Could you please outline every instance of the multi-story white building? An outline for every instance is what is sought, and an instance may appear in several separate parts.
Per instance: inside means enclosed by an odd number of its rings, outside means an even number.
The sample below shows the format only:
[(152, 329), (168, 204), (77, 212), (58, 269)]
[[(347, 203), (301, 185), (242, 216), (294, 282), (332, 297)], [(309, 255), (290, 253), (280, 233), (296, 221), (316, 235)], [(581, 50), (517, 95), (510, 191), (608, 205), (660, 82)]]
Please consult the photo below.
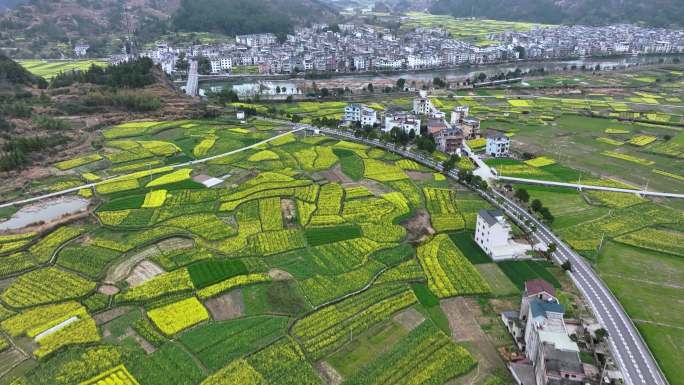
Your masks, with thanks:
[(370, 108), (365, 105), (357, 103), (353, 103), (345, 107), (345, 115), (344, 120), (347, 122), (357, 122), (361, 124), (361, 126), (372, 126), (376, 124), (378, 120), (377, 117), (377, 113), (374, 109)]
[(227, 57), (217, 57), (210, 60), (212, 71), (212, 73), (217, 74), (223, 72), (232, 70), (232, 59)]
[(531, 245), (518, 243), (512, 240), (512, 232), (511, 227), (503, 214), (500, 210), (480, 210), (477, 217), (475, 233), (475, 240), (482, 250), (495, 261), (528, 258), (526, 254), (532, 249)]
[(413, 106), (413, 110), (414, 114), (421, 115), (429, 115), (434, 112), (435, 108), (431, 101), (423, 91), (419, 97), (414, 99)]
[(405, 133), (409, 134), (412, 130), (416, 136), (420, 136), (421, 120), (414, 115), (407, 113), (398, 113), (396, 114), (387, 114), (385, 117), (385, 126), (383, 131), (390, 132), (393, 128), (397, 127), (404, 131)]
[(509, 156), (510, 150), (510, 138), (504, 134), (498, 133), (488, 134), (486, 141), (486, 154), (493, 157), (505, 157)]

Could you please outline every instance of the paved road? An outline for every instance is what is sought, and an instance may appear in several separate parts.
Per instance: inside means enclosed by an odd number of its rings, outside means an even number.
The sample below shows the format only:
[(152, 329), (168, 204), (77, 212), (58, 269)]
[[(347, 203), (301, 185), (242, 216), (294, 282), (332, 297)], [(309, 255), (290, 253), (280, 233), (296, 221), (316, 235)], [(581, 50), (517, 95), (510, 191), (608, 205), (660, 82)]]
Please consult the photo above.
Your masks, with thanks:
[[(522, 226), (527, 227), (526, 222), (530, 221), (536, 225), (535, 238), (548, 244), (554, 243), (559, 247), (553, 256), (559, 264), (567, 260), (571, 262), (572, 270), (569, 275), (589, 303), (599, 321), (609, 334), (609, 345), (628, 385), (668, 385), (647, 346), (630, 319), (615, 297), (583, 258), (563, 242), (543, 224), (505, 196), (495, 191), (485, 193), (478, 191), (493, 204), (504, 210)], [(434, 169), (441, 170), (441, 166), (431, 159), (419, 154), (415, 154), (389, 144), (385, 144), (378, 141), (356, 138), (349, 133), (326, 129), (320, 129), (323, 133), (362, 142), (387, 149), (419, 162)], [(449, 176), (457, 178), (456, 172), (452, 171)]]
[(643, 196), (649, 196), (684, 199), (684, 194), (667, 193), (643, 190), (639, 190), (598, 186), (585, 185), (581, 184), (569, 183), (531, 179), (500, 176), (495, 176), (495, 180), (531, 184), (538, 184), (547, 186), (564, 187), (582, 190), (594, 190), (637, 194)]
[[(60, 191), (26, 199), (10, 202), (0, 204), (0, 208), (12, 206), (19, 206), (46, 199), (78, 192), (82, 189), (95, 187), (98, 185), (111, 182), (118, 180), (125, 179), (127, 175), (118, 176), (102, 180), (94, 183), (86, 184), (76, 187)], [(231, 155), (248, 150), (269, 142), (286, 135), (304, 130), (307, 127), (299, 126), (289, 131), (272, 137), (257, 143), (241, 148), (214, 156), (209, 157), (174, 165), (167, 166), (172, 169), (176, 169), (194, 165), (225, 157)]]
[(522, 219), (518, 222), (525, 227), (524, 222), (531, 221), (535, 224), (536, 228), (534, 235), (536, 239), (547, 244), (555, 243), (559, 248), (553, 257), (559, 262), (571, 261), (572, 270), (569, 274), (574, 283), (580, 290), (588, 301), (599, 321), (608, 332), (610, 346), (614, 356), (625, 377), (626, 383), (633, 385), (663, 385), (667, 384), (650, 351), (631, 320), (618, 301), (583, 258), (563, 242), (544, 225), (522, 208), (503, 195), (496, 191), (492, 191), (489, 196), (490, 201), (498, 202), (498, 206), (506, 211), (510, 217)]

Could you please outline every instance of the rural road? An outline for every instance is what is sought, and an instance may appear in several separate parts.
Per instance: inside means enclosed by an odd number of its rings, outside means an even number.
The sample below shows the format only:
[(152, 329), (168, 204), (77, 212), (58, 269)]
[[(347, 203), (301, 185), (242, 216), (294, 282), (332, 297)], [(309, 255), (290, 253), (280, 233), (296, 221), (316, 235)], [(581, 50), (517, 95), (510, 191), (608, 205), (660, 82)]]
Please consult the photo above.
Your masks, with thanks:
[[(516, 219), (523, 227), (527, 227), (525, 223), (529, 220), (536, 225), (535, 238), (548, 244), (555, 243), (558, 247), (553, 256), (557, 262), (571, 261), (572, 271), (568, 273), (589, 303), (600, 324), (607, 330), (609, 344), (612, 353), (625, 378), (625, 383), (629, 385), (664, 385), (668, 384), (651, 353), (635, 326), (618, 301), (590, 266), (581, 257), (534, 217), (503, 195), (495, 191), (488, 193), (478, 191), (493, 204), (503, 210), (512, 218)], [(350, 133), (331, 129), (319, 128), (322, 133), (352, 140), (383, 148), (414, 160), (436, 170), (441, 170), (441, 165), (431, 159), (376, 140), (369, 140), (355, 137)], [(457, 172), (451, 171), (448, 175), (457, 179)]]

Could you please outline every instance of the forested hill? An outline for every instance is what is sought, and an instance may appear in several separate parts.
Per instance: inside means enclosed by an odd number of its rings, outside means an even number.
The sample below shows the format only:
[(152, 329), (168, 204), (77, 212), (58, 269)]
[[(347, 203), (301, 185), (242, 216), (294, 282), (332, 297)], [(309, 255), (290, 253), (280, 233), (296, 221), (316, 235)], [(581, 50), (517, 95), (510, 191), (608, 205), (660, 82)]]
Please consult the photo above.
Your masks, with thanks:
[(334, 21), (337, 12), (331, 7), (316, 0), (183, 0), (179, 9), (172, 19), (172, 27), (182, 31), (198, 31), (223, 33), (229, 35), (270, 32), (282, 35), (293, 30), (296, 25), (317, 22)]
[[(153, 42), (163, 34), (174, 31), (193, 32), (215, 32), (231, 35), (264, 32), (282, 34), (292, 31), (295, 26), (319, 22), (333, 22), (338, 14), (333, 8), (316, 0), (32, 0), (25, 1), (8, 11), (0, 12), (0, 44), (11, 57), (29, 58), (33, 57), (48, 58), (68, 57), (73, 55), (73, 46), (82, 39), (90, 45), (89, 57), (102, 57), (119, 52), (132, 31), (138, 44)], [(0, 5), (12, 5), (18, 0), (0, 0)]]
[(436, 0), (430, 9), (433, 14), (448, 14), (458, 17), (481, 17), (504, 20), (539, 22), (543, 23), (597, 25), (621, 23), (641, 23), (652, 26), (669, 27), (669, 26), (680, 27), (684, 25), (684, 7), (681, 0), (530, 0)]

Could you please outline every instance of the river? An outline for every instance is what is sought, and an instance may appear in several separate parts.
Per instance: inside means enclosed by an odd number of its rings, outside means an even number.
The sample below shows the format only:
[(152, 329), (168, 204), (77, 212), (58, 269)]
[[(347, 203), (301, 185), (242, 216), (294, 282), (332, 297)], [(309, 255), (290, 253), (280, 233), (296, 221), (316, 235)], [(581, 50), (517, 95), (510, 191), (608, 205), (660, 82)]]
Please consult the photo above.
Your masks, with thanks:
[(236, 85), (240, 87), (253, 87), (257, 85), (256, 80), (265, 80), (277, 84), (281, 82), (288, 83), (294, 82), (304, 87), (314, 82), (321, 83), (337, 83), (341, 85), (355, 83), (394, 83), (400, 78), (406, 79), (407, 82), (418, 82), (431, 81), (436, 77), (445, 78), (452, 81), (460, 79), (471, 78), (482, 72), (491, 75), (513, 71), (517, 68), (524, 72), (535, 69), (544, 68), (547, 73), (558, 73), (575, 66), (580, 69), (583, 65), (590, 69), (600, 65), (602, 69), (623, 69), (636, 66), (659, 64), (663, 61), (670, 64), (674, 58), (684, 58), (683, 55), (643, 55), (639, 56), (601, 57), (592, 57), (568, 60), (532, 61), (521, 61), (512, 63), (492, 64), (455, 67), (456, 68), (413, 71), (406, 70), (383, 74), (374, 73), (336, 74), (328, 78), (314, 79), (309, 79), (299, 76), (278, 75), (247, 78), (239, 77), (217, 81), (207, 81), (202, 83), (200, 87), (204, 90)]

